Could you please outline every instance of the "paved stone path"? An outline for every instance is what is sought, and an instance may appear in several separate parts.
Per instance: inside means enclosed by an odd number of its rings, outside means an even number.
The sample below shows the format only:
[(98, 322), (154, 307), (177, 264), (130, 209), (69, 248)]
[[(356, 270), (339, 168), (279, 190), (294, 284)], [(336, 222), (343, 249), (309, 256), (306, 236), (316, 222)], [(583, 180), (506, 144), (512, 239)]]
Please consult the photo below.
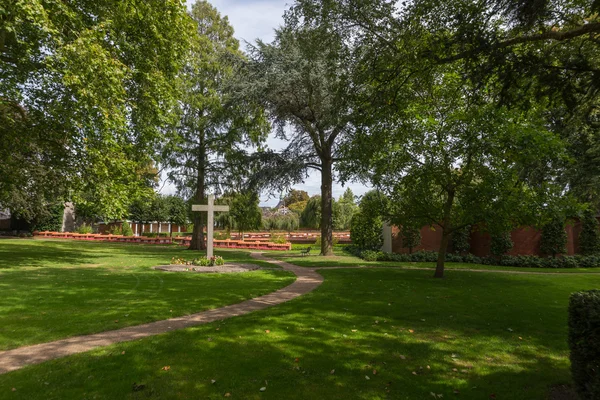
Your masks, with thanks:
[(290, 285), (269, 294), (245, 301), (244, 302), (194, 314), (95, 334), (71, 337), (66, 339), (8, 350), (0, 352), (0, 374), (16, 370), (28, 365), (40, 363), (49, 360), (87, 351), (116, 343), (136, 340), (150, 336), (225, 319), (246, 314), (286, 302), (313, 290), (323, 282), (323, 277), (317, 273), (314, 269), (296, 266), (283, 261), (268, 258), (258, 253), (251, 253), (251, 257), (281, 266), (285, 270), (293, 272), (297, 277), (296, 281)]

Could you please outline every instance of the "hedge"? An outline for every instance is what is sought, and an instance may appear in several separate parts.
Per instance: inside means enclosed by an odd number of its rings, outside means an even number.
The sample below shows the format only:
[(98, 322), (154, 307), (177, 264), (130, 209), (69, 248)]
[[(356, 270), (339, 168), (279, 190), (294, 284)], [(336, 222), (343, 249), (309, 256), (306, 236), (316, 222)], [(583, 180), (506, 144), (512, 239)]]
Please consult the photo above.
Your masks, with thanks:
[(570, 298), (568, 323), (569, 327), (568, 341), (570, 349), (571, 370), (575, 388), (581, 399), (600, 399), (600, 290), (592, 290), (590, 291), (573, 293)]
[[(531, 268), (593, 268), (600, 267), (600, 256), (596, 255), (584, 256), (580, 255), (556, 257), (543, 257), (528, 255), (511, 256), (507, 255), (498, 258), (490, 257), (478, 257), (472, 254), (461, 255), (448, 253), (446, 257), (446, 262), (454, 262), (516, 267)], [(438, 253), (433, 251), (421, 251), (410, 254), (386, 253), (381, 251), (361, 250), (354, 246), (349, 246), (344, 250), (367, 261), (384, 261), (407, 262), (437, 262)]]

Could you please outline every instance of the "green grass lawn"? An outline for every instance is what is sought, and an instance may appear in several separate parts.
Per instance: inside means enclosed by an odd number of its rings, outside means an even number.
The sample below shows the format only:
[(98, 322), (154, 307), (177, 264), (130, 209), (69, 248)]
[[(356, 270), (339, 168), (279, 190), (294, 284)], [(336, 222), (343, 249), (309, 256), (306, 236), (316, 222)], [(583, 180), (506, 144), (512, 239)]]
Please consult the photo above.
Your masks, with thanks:
[[(238, 274), (211, 274), (177, 273), (152, 270), (152, 266), (168, 264), (173, 256), (193, 258), (200, 254), (178, 246), (165, 246), (114, 244), (61, 240), (1, 239), (0, 247), (0, 350), (59, 339), (75, 335), (99, 332), (184, 315), (235, 303), (271, 292), (292, 283), (295, 279), (292, 274), (281, 270), (260, 271)], [(228, 261), (243, 261), (270, 267), (274, 265), (251, 259), (246, 252), (216, 251)]]
[(450, 273), (442, 280), (432, 279), (429, 271), (389, 269), (322, 269), (326, 281), (313, 292), (288, 303), (244, 316), (109, 347), (29, 367), (0, 376), (0, 398), (45, 399), (164, 399), (197, 398), (220, 399), (227, 393), (238, 399), (429, 399), (440, 394), (445, 399), (504, 399), (519, 400), (546, 399), (552, 385), (570, 383), (567, 341), (567, 309), (569, 293), (600, 287), (600, 275), (522, 275), (472, 272)]
[[(318, 255), (320, 250), (313, 245), (310, 255), (304, 256), (300, 255), (300, 250), (282, 251), (267, 251), (264, 255), (274, 258), (284, 260), (293, 264), (305, 267), (316, 267), (321, 268), (345, 266), (365, 266), (388, 267), (419, 268), (426, 268), (435, 269), (435, 263), (429, 262), (396, 262), (366, 261), (358, 257), (349, 254), (343, 251), (343, 247), (339, 246), (334, 248), (335, 255), (331, 257), (321, 257)], [(558, 268), (554, 269), (542, 268), (525, 268), (502, 266), (493, 266), (478, 264), (447, 262), (445, 267), (449, 270), (458, 269), (491, 270), (494, 271), (515, 271), (545, 273), (600, 273), (600, 266), (597, 268)]]

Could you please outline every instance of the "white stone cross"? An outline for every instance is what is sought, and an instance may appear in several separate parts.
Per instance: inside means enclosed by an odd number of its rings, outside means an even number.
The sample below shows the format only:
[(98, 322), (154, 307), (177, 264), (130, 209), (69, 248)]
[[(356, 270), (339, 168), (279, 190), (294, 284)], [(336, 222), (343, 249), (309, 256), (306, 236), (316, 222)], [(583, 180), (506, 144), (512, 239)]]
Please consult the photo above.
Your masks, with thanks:
[(192, 205), (192, 211), (201, 211), (208, 212), (207, 231), (207, 259), (213, 257), (213, 240), (214, 218), (214, 212), (225, 212), (230, 210), (229, 206), (223, 205), (214, 205), (215, 195), (208, 195), (208, 205)]

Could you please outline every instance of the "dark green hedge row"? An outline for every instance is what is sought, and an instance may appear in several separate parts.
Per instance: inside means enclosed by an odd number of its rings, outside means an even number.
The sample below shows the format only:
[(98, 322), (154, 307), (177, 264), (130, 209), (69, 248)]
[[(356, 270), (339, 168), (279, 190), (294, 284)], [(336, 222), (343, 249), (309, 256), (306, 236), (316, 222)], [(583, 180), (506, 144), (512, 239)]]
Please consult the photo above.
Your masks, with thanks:
[[(527, 255), (515, 256), (503, 256), (499, 258), (489, 257), (478, 257), (471, 254), (462, 255), (454, 254), (447, 254), (446, 261), (451, 262), (470, 263), (477, 264), (531, 268), (591, 268), (600, 267), (600, 256), (595, 255), (585, 256), (580, 255), (556, 257), (543, 257)], [(364, 250), (364, 251), (352, 246), (347, 246), (346, 251), (367, 261), (385, 261), (408, 262), (437, 262), (438, 253), (431, 251), (421, 251), (409, 254), (386, 253), (379, 251)]]
[(590, 291), (573, 293), (570, 298), (569, 311), (569, 335), (568, 339), (570, 350), (571, 370), (576, 389), (581, 399), (600, 399), (600, 289)]

